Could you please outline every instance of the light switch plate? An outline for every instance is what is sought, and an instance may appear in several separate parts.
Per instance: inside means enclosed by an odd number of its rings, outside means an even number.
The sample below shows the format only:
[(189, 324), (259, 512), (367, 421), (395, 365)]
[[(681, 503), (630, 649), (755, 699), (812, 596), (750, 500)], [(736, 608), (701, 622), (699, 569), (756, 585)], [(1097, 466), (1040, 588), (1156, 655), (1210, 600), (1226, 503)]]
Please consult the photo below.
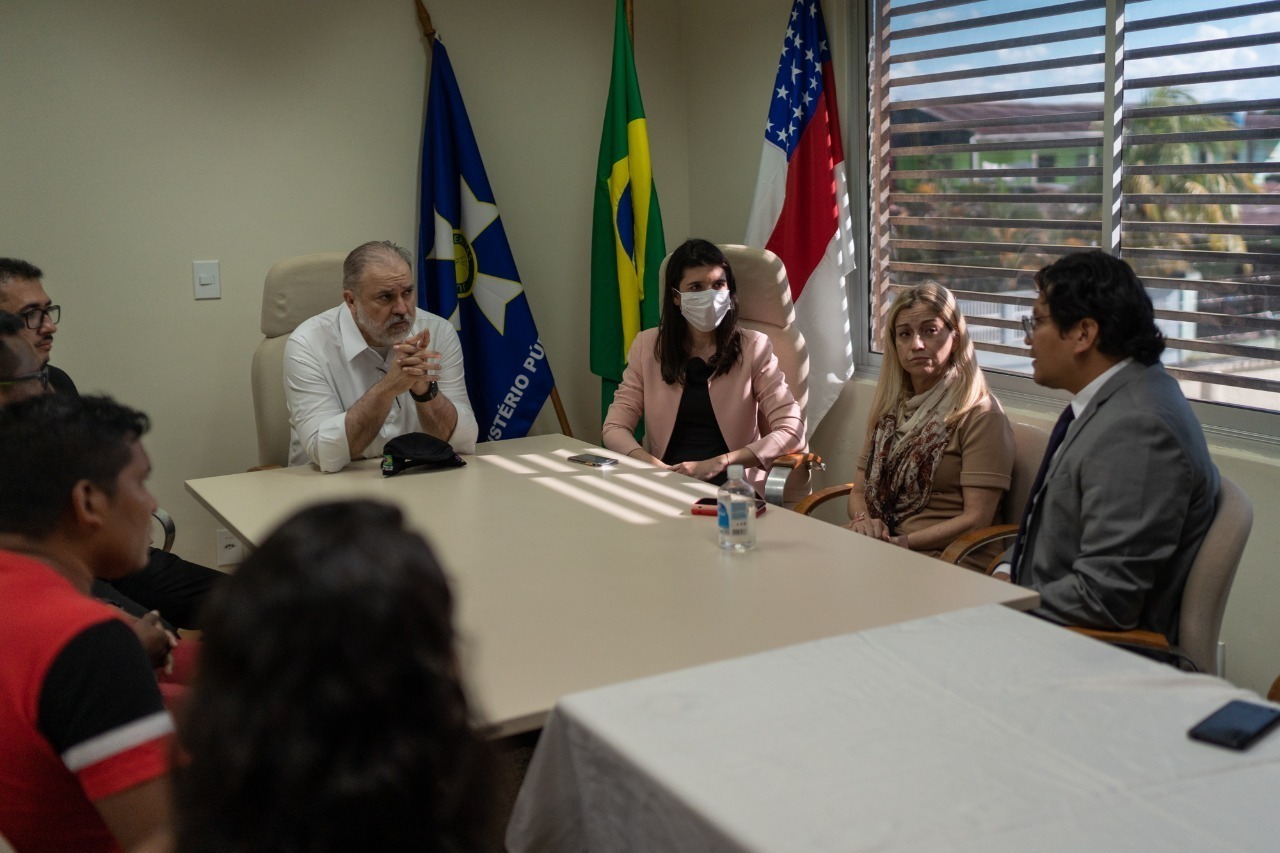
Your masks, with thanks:
[(193, 261), (193, 278), (194, 296), (196, 300), (215, 299), (220, 299), (220, 282), (219, 261), (214, 260), (206, 261)]

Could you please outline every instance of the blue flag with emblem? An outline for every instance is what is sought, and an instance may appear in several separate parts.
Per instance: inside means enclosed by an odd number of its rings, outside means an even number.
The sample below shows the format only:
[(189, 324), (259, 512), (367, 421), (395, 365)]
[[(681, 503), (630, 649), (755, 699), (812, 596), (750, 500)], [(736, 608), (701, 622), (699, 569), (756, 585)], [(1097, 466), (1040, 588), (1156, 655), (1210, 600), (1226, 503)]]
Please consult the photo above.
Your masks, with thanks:
[(463, 351), (468, 396), (477, 419), (481, 441), (525, 436), (553, 388), (554, 380), (524, 292), (456, 80), (443, 43), (438, 38), (433, 42), (430, 83), (422, 147), (419, 240), (418, 296), (420, 307), (448, 319), (458, 332)]

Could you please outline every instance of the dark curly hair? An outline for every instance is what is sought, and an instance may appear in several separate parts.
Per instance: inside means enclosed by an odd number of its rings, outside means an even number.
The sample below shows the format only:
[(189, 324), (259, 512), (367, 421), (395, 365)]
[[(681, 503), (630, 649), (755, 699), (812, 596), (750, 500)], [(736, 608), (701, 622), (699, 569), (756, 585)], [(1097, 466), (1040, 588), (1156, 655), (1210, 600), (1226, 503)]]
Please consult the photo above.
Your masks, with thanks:
[(405, 529), (400, 510), (366, 500), (323, 504), (302, 511), (282, 524), (214, 594), (205, 620), (199, 670), (179, 721), (179, 749), (174, 771), (176, 847), (179, 851), (477, 850), (491, 844), (494, 763), (488, 748), (475, 732), (455, 659), (452, 597), (445, 577), (423, 538)]
[(1063, 331), (1071, 329), (1084, 318), (1093, 318), (1099, 326), (1098, 352), (1119, 359), (1130, 357), (1145, 365), (1155, 364), (1165, 347), (1164, 336), (1155, 324), (1153, 306), (1144, 285), (1126, 262), (1100, 251), (1089, 251), (1067, 255), (1036, 272), (1035, 282), (1046, 303), (1052, 320)]
[(132, 444), (150, 428), (148, 416), (105, 397), (48, 394), (0, 407), (0, 530), (40, 538), (53, 534), (71, 502), (75, 484), (86, 479), (109, 495), (115, 494), (117, 478), (132, 457)]
[(0, 287), (14, 280), (39, 279), (43, 278), (43, 272), (33, 264), (19, 259), (0, 257)]
[(706, 240), (693, 238), (680, 245), (667, 260), (662, 300), (662, 310), (654, 355), (659, 364), (663, 379), (668, 384), (683, 383), (688, 360), (688, 335), (689, 325), (674, 301), (683, 273), (690, 268), (704, 266), (721, 267), (725, 270), (730, 296), (730, 309), (715, 331), (716, 351), (709, 365), (712, 377), (724, 375), (741, 359), (742, 347), (738, 323), (739, 314), (736, 281), (726, 256), (715, 244)]

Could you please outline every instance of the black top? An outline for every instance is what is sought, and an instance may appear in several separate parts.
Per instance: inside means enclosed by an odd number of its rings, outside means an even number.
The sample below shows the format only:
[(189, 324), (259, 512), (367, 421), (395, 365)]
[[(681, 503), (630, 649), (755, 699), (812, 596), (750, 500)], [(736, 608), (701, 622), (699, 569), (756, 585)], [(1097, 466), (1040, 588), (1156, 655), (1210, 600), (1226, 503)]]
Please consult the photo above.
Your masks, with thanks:
[[(87, 628), (72, 639), (53, 661), (41, 686), (37, 722), (38, 730), (60, 755), (75, 746), (162, 711), (163, 707), (155, 676), (134, 632), (119, 619), (108, 618), (102, 622)], [(100, 749), (108, 750), (112, 746), (107, 742)]]
[[(697, 357), (689, 359), (686, 366), (684, 387), (671, 436), (666, 448), (662, 461), (668, 465), (688, 461), (701, 461), (729, 452), (711, 404), (708, 385), (711, 369), (705, 361)], [(708, 482), (719, 486), (727, 479), (727, 473), (722, 473)]]
[(74, 383), (66, 372), (50, 364), (48, 366), (50, 386), (58, 393), (69, 393), (78, 397), (78, 391)]

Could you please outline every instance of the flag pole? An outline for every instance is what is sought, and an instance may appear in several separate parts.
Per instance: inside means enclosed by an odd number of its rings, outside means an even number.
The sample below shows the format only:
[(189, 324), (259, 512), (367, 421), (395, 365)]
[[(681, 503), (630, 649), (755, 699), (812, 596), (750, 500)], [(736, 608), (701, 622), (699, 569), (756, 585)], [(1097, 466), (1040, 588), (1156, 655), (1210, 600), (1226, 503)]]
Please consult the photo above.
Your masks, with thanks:
[(562, 434), (570, 438), (574, 437), (568, 420), (567, 415), (558, 392), (558, 387), (553, 385), (550, 392), (550, 396), (558, 419)]
[[(553, 385), (550, 391), (550, 396), (563, 434), (569, 437), (574, 437), (562, 402), (557, 387)], [(433, 42), (437, 31), (434, 27), (429, 13), (422, 0), (415, 0), (416, 11), (424, 36), (429, 42)]]
[(634, 36), (634, 17), (633, 0), (625, 0), (625, 14), (628, 31), (628, 35), (632, 42), (633, 50), (635, 41)]
[(434, 41), (436, 31), (433, 26), (429, 13), (421, 0), (415, 0), (417, 14), (423, 31), (424, 37), (430, 41)]

